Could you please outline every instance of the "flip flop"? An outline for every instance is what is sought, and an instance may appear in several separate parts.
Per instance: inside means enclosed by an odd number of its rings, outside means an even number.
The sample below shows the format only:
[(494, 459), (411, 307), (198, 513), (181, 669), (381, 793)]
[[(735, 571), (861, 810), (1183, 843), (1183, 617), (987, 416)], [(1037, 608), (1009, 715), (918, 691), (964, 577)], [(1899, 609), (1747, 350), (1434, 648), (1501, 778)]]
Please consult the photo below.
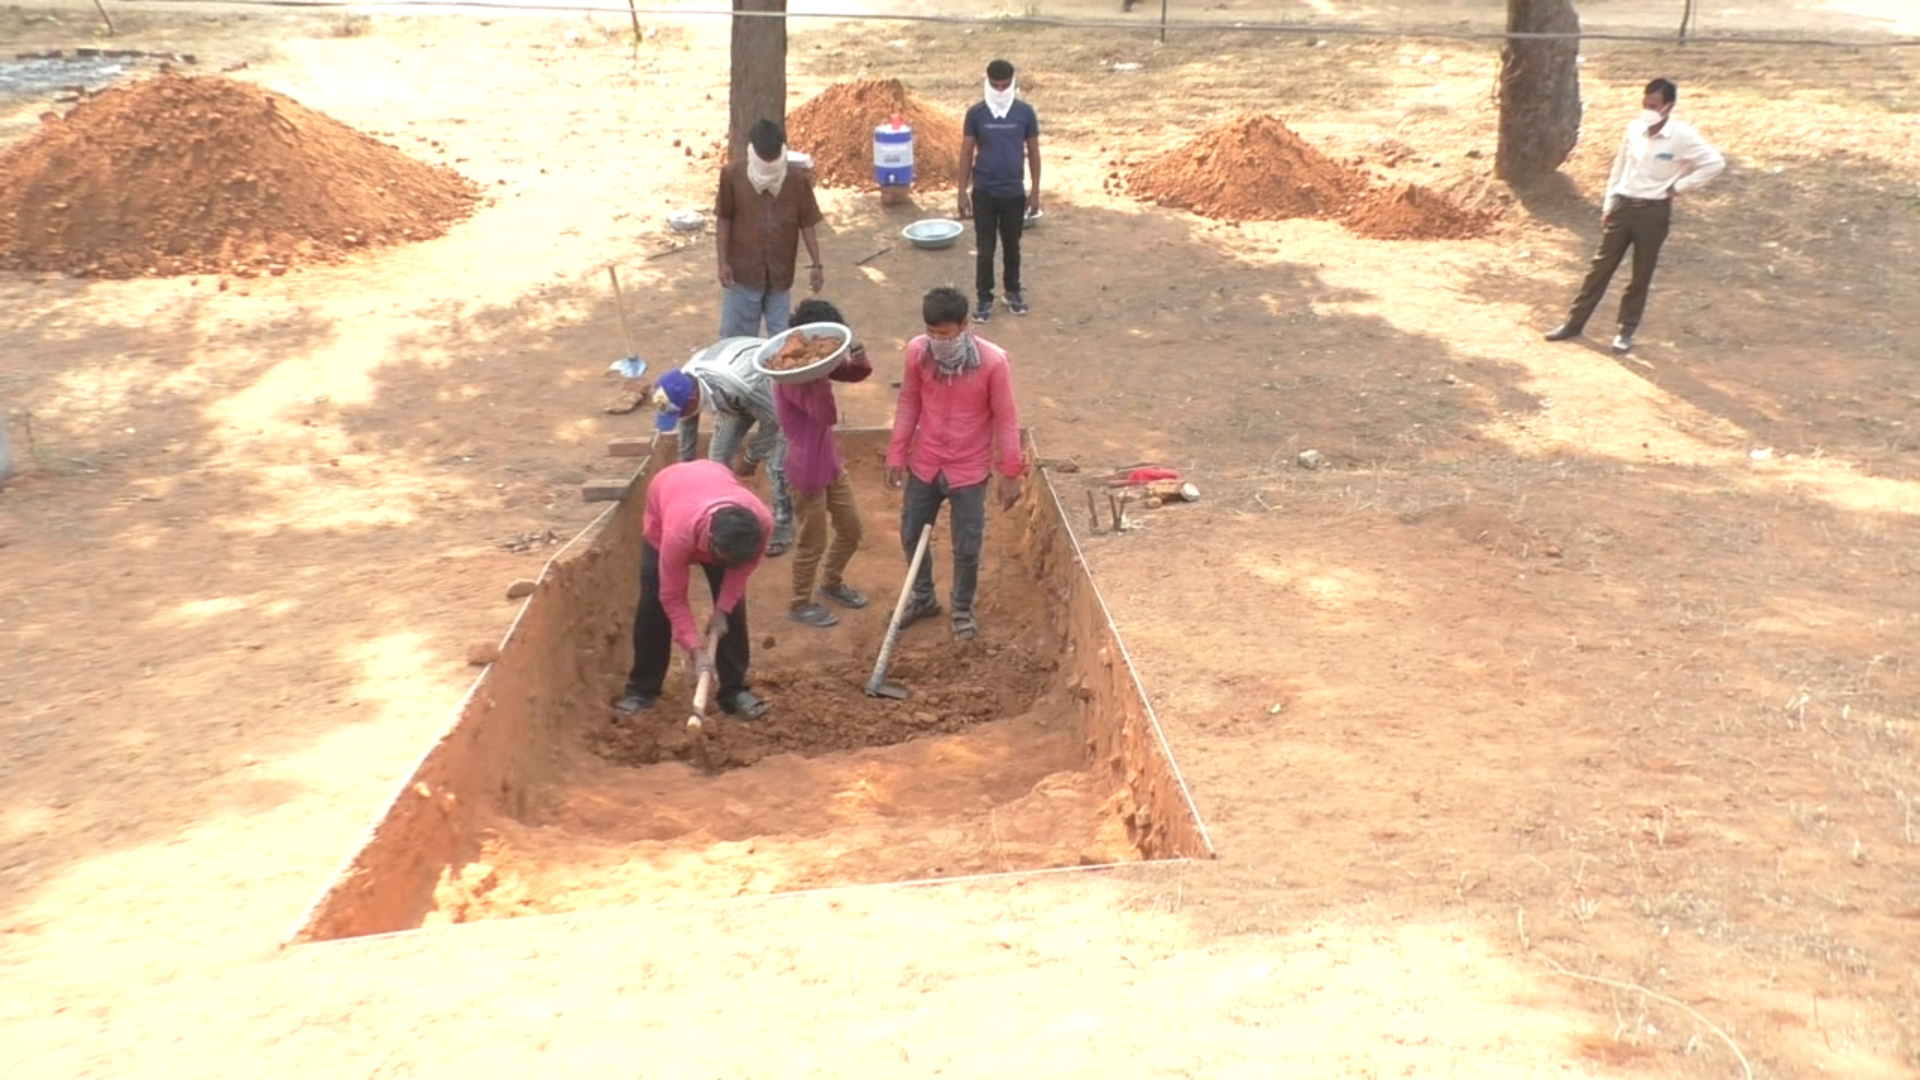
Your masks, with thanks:
[(749, 690), (742, 689), (721, 702), (722, 711), (748, 721), (760, 720), (765, 717), (771, 709), (771, 704), (758, 698)]

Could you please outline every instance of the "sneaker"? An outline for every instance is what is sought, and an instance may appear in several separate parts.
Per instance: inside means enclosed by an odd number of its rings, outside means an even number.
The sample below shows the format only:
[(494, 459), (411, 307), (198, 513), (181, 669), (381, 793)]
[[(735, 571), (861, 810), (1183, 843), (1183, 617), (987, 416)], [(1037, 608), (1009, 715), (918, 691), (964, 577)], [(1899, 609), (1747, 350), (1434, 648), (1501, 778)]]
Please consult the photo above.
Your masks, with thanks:
[(838, 625), (839, 618), (819, 604), (809, 604), (802, 607), (789, 610), (788, 617), (791, 621), (804, 625), (823, 629)]
[(793, 542), (791, 526), (776, 525), (771, 536), (765, 552), (766, 557), (771, 558), (782, 556), (790, 550)]
[(972, 321), (976, 323), (986, 323), (992, 320), (993, 312), (992, 300), (981, 300), (973, 312)]
[(657, 702), (659, 697), (657, 693), (645, 693), (628, 688), (621, 698), (616, 701), (613, 708), (620, 717), (631, 717), (652, 708)]
[(1557, 327), (1544, 335), (1546, 342), (1561, 342), (1575, 339), (1583, 335), (1583, 327), (1569, 323)]
[(922, 619), (933, 617), (941, 613), (942, 609), (937, 600), (931, 597), (913, 598), (901, 616), (900, 627), (903, 629)]
[(1021, 292), (1015, 291), (1007, 293), (1007, 305), (1012, 314), (1016, 316), (1023, 316), (1029, 313), (1030, 308)]
[(1620, 332), (1613, 340), (1611, 344), (1611, 352), (1618, 354), (1625, 354), (1630, 352), (1634, 347), (1633, 337), (1630, 332)]
[(823, 586), (818, 590), (820, 595), (844, 607), (857, 610), (868, 606), (869, 598), (853, 587), (844, 583), (831, 586)]

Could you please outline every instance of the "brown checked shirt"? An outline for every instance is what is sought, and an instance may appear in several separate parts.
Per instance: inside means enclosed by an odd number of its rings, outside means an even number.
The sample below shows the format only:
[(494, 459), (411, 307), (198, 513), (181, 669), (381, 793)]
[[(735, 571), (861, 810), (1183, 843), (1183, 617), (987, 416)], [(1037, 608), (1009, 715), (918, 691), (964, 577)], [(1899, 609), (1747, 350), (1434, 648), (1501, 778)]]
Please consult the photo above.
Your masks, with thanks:
[(747, 177), (747, 164), (744, 159), (725, 165), (720, 176), (715, 210), (716, 218), (732, 223), (726, 257), (736, 284), (775, 293), (793, 288), (801, 230), (817, 225), (823, 219), (814, 194), (811, 170), (790, 166), (777, 197), (756, 192)]

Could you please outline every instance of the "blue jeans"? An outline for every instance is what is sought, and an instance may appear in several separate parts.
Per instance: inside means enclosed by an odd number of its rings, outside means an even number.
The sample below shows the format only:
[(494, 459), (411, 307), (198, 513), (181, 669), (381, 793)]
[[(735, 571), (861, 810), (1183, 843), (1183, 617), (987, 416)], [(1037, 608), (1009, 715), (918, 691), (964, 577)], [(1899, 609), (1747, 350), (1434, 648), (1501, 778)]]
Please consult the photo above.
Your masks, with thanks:
[[(790, 328), (792, 289), (775, 292), (752, 288), (737, 283), (724, 290), (720, 330), (720, 338), (774, 336)], [(763, 336), (759, 330), (764, 317), (766, 330)]]
[[(957, 615), (973, 610), (986, 522), (987, 481), (964, 487), (950, 487), (943, 472), (931, 484), (921, 480), (909, 470), (902, 512), (901, 530), (903, 547), (910, 562), (923, 528), (936, 523), (942, 501), (951, 506), (950, 527), (953, 551), (953, 582), (950, 598), (952, 612)], [(922, 562), (911, 590), (916, 602), (933, 601), (936, 589), (931, 552)]]

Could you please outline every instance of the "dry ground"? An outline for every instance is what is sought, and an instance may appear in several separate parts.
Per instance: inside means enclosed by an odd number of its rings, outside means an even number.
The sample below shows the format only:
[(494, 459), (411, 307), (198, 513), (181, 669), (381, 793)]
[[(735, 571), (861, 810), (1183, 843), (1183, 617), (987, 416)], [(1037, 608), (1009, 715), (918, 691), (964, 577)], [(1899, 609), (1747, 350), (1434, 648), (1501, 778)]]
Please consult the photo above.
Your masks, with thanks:
[[(709, 176), (670, 145), (709, 142), (724, 118), (724, 32), (670, 24), (630, 51), (612, 20), (376, 19), (366, 34), (335, 36), (336, 18), (122, 12), (127, 41), (191, 44), (209, 66), (250, 59), (246, 76), (488, 184), (494, 203), (444, 240), (219, 293), (210, 281), (0, 280), (0, 390), (27, 461), (1, 498), (0, 1071), (7, 1075), (949, 1075), (1906, 1077), (1920, 1071), (1920, 770), (1916, 765), (1920, 405), (1918, 54), (1893, 50), (1588, 48), (1589, 130), (1561, 186), (1527, 196), (1492, 239), (1454, 244), (1369, 243), (1317, 222), (1232, 228), (1102, 195), (1108, 170), (1231, 108), (1271, 108), (1320, 144), (1494, 206), (1490, 52), (1428, 43), (1309, 43), (1252, 34), (1187, 40), (1052, 30), (799, 30), (792, 65), (795, 100), (855, 71), (904, 77), (923, 95), (963, 105), (989, 52), (1021, 58), (1047, 133), (1050, 219), (1028, 247), (1034, 316), (987, 330), (1015, 353), (1025, 414), (1047, 453), (1098, 466), (1155, 458), (1188, 471), (1208, 497), (1089, 552), (1222, 851), (1219, 862), (1080, 876), (565, 915), (277, 952), (276, 948), (472, 677), (465, 650), (506, 626), (503, 584), (538, 564), (501, 541), (590, 519), (574, 487), (640, 419), (603, 416), (605, 365), (623, 351), (602, 267), (626, 266), (656, 362), (705, 343), (716, 308), (705, 247), (675, 253), (663, 213), (707, 202)], [(1683, 110), (1730, 155), (1732, 174), (1682, 207), (1636, 358), (1541, 342), (1581, 269), (1612, 138), (1652, 71), (1683, 78)], [(970, 278), (968, 253), (878, 252), (910, 217), (844, 192), (827, 198), (829, 292), (880, 345), (905, 340), (924, 287)], [(73, 45), (76, 31), (7, 11), (0, 32), (21, 48)], [(844, 395), (854, 422), (884, 423), (891, 405), (881, 379)], [(1334, 460), (1321, 472), (1290, 467), (1304, 447)], [(15, 138), (42, 105), (0, 115)]]

